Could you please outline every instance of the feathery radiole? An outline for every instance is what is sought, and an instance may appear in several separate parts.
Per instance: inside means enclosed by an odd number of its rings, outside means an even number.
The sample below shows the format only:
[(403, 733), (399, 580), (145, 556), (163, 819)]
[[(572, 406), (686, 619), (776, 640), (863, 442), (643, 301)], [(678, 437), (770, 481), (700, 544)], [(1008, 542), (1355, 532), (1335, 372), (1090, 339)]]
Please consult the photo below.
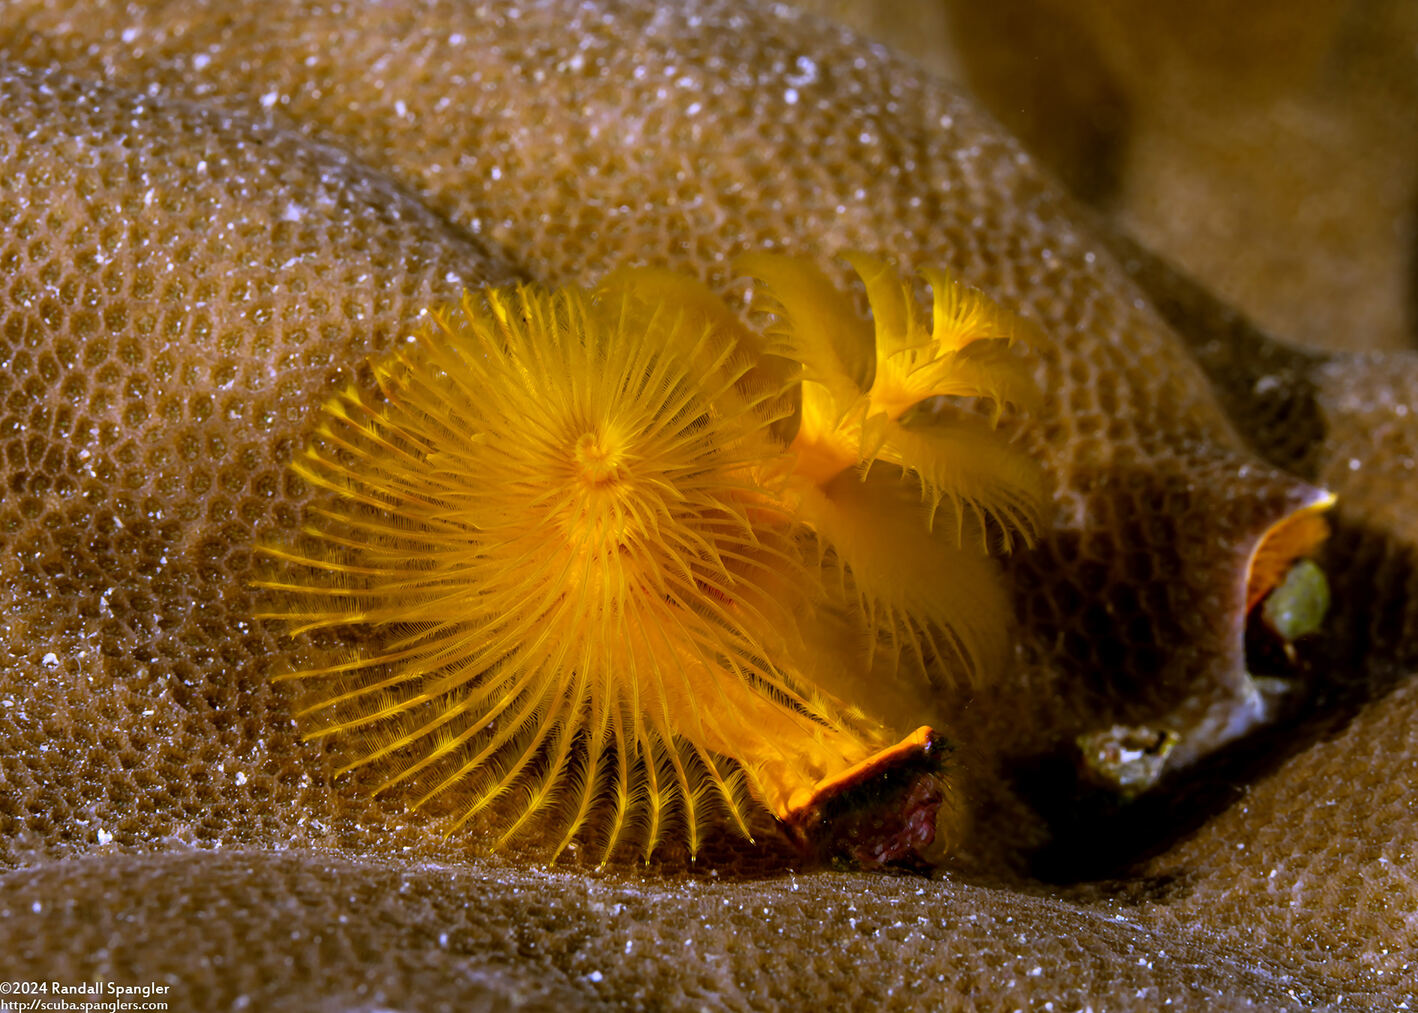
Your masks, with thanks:
[[(887, 666), (890, 679), (985, 678), (1003, 659), (1009, 609), (988, 550), (1035, 533), (1047, 495), (1040, 469), (994, 428), (1003, 404), (1030, 401), (1028, 371), (1011, 349), (1013, 317), (936, 271), (925, 275), (935, 291), (934, 328), (924, 328), (907, 285), (884, 263), (858, 254), (849, 259), (866, 284), (875, 329), (815, 267), (786, 257), (757, 253), (741, 259), (773, 321), (760, 336), (698, 281), (658, 269), (622, 269), (591, 291), (520, 286), (482, 291), (432, 313), (412, 339), (375, 367), (377, 393), (350, 388), (330, 399), (310, 449), (292, 467), (318, 490), (295, 541), (261, 547), (272, 563), (262, 618), (286, 620), (293, 635), (332, 631), (350, 644), (282, 676), (310, 688), (299, 715), (312, 739), (335, 736), (349, 745), (347, 770), (374, 766), (381, 791), (401, 789), (416, 807), (437, 799), (453, 804), (450, 831), (492, 808), (506, 840), (540, 815), (554, 819), (557, 853), (584, 833), (608, 856), (620, 841), (636, 836), (646, 856), (675, 824), (695, 851), (709, 822), (726, 818), (747, 836), (756, 804), (789, 820), (844, 775), (888, 754), (905, 732), (871, 713), (864, 687)], [(943, 404), (963, 397), (990, 405), (985, 415)]]

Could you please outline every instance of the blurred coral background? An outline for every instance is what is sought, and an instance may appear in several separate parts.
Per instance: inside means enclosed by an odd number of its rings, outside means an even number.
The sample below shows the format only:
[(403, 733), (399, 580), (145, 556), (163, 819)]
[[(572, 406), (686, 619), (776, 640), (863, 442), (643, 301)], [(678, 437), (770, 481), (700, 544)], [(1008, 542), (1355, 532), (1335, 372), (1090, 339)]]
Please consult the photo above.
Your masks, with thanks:
[(809, 7), (902, 52), (967, 88), (1080, 198), (1145, 245), (1166, 256), (1276, 336), (1316, 348), (1353, 350), (1406, 348), (1418, 344), (1418, 5), (1408, 0), (1159, 0), (1142, 4), (1120, 0), (892, 0), (802, 0)]

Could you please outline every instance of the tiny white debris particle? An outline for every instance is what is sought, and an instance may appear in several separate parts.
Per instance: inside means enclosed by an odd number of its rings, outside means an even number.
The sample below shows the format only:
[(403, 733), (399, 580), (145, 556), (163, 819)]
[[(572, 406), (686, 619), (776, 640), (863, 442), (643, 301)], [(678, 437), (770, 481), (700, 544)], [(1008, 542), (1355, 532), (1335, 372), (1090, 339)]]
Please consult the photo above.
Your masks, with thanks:
[(445, 932), (439, 934), (438, 940), (440, 947), (447, 947), (449, 940), (449, 935)]
[(598, 970), (594, 970), (588, 976), (588, 980), (593, 983), (600, 983), (603, 979), (603, 974)]
[(239, 786), (247, 783), (247, 777), (245, 773), (241, 771), (238, 771), (235, 776), (235, 783)]
[(1358, 471), (1361, 466), (1361, 461), (1357, 458), (1350, 458), (1347, 463), (1350, 471)]
[(59, 666), (59, 660), (56, 654), (52, 652), (45, 654), (42, 660), (42, 664), (47, 667), (51, 668)]
[(264, 109), (271, 109), (280, 99), (279, 93), (272, 91), (261, 96), (260, 103)]
[(32, 913), (38, 914), (42, 912), (43, 908), (42, 902), (37, 900), (32, 903), (31, 907)]
[(130, 44), (136, 40), (140, 34), (140, 29), (133, 27), (128, 27), (121, 34), (122, 41), (126, 44)]
[(797, 58), (795, 62), (797, 73), (787, 75), (786, 78), (790, 84), (797, 86), (804, 86), (816, 82), (818, 75), (818, 69), (816, 63), (809, 57), (804, 55)]
[(100, 846), (109, 845), (113, 840), (113, 834), (100, 827), (96, 832), (97, 842)]
[(799, 98), (798, 91), (794, 88), (787, 88), (784, 93), (784, 99), (788, 105), (792, 105), (796, 104)]

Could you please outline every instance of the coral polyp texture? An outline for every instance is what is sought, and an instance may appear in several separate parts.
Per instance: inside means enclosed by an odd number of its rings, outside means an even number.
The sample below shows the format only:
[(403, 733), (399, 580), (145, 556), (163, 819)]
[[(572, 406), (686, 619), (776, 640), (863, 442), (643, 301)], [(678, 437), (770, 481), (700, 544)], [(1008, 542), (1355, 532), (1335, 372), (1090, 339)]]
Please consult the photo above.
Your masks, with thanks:
[[(502, 814), (502, 841), (542, 814), (561, 825), (557, 854), (584, 830), (607, 857), (622, 839), (637, 838), (647, 856), (671, 826), (697, 851), (704, 825), (723, 819), (749, 837), (753, 800), (786, 821), (874, 761), (898, 756), (901, 734), (857, 704), (873, 674), (898, 681), (902, 698), (924, 699), (932, 678), (976, 677), (1002, 662), (1009, 606), (988, 550), (987, 525), (1005, 540), (1040, 523), (1043, 471), (1012, 450), (993, 422), (1032, 385), (998, 323), (1009, 316), (938, 271), (935, 331), (921, 325), (907, 286), (883, 262), (857, 257), (872, 298), (876, 332), (814, 267), (786, 258), (745, 259), (775, 299), (783, 322), (765, 343), (694, 279), (650, 269), (617, 272), (596, 289), (490, 288), (433, 311), (409, 341), (374, 367), (374, 391), (351, 385), (327, 403), (314, 442), (293, 470), (318, 491), (295, 543), (262, 547), (278, 572), (258, 582), (273, 603), (259, 617), (288, 620), (292, 634), (355, 634), (321, 661), (278, 676), (304, 684), (307, 737), (358, 742), (344, 770), (379, 770), (376, 791), (403, 790), (415, 806), (451, 804), (450, 833), (488, 808)], [(947, 395), (981, 402), (988, 414), (900, 422), (905, 413)], [(796, 417), (791, 441), (774, 433)]]

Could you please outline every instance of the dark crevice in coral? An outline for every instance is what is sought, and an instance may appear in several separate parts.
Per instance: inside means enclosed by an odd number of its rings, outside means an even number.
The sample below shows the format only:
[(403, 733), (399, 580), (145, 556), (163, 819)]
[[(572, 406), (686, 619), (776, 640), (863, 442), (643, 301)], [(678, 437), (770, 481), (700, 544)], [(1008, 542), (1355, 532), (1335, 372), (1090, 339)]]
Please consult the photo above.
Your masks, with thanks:
[(1069, 747), (1021, 761), (1013, 770), (1015, 790), (1040, 813), (1050, 832), (1049, 842), (1029, 857), (1029, 873), (1050, 884), (1074, 884), (1136, 878), (1139, 864), (1174, 845), (1245, 796), (1246, 786), (1276, 768), (1283, 759), (1302, 750), (1313, 736), (1299, 734), (1298, 717), (1268, 726), (1168, 776), (1153, 789), (1131, 800), (1089, 782), (1080, 768), (1076, 749)]
[[(1107, 883), (1136, 878), (1143, 863), (1175, 845), (1244, 797), (1251, 786), (1315, 744), (1339, 735), (1362, 711), (1410, 678), (1418, 664), (1418, 577), (1411, 546), (1396, 543), (1392, 535), (1357, 523), (1339, 510), (1334, 519), (1334, 533), (1319, 560), (1332, 581), (1334, 605), (1320, 634), (1297, 641), (1294, 707), (1276, 721), (1188, 767), (1165, 777), (1154, 789), (1130, 801), (1088, 783), (1070, 746), (1018, 761), (1012, 771), (1015, 791), (1040, 814), (1050, 832), (1049, 842), (1029, 856), (1029, 874), (1051, 884)], [(1183, 884), (1171, 883), (1164, 889), (1181, 889)]]

